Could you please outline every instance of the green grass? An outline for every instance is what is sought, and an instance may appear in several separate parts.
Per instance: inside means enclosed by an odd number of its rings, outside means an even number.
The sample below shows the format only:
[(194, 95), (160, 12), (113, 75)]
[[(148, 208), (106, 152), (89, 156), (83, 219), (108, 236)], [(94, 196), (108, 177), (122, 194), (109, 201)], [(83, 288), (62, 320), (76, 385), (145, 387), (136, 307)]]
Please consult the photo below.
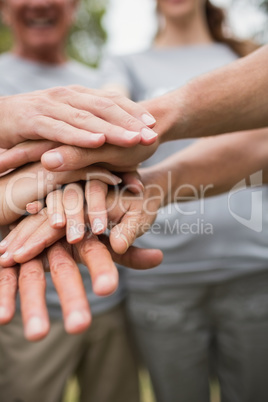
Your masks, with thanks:
[[(146, 371), (141, 371), (140, 375), (141, 393), (142, 393), (141, 398), (141, 402), (155, 402), (149, 376)], [(68, 382), (63, 402), (78, 402), (79, 390), (78, 384), (75, 377)], [(211, 385), (211, 402), (220, 402), (218, 382), (212, 382)]]

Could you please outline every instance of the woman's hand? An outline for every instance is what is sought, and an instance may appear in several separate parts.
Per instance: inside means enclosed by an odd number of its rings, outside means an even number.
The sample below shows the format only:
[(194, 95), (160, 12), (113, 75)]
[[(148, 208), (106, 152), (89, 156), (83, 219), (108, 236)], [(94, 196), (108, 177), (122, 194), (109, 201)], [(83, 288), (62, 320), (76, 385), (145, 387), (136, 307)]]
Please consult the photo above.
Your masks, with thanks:
[(24, 94), (4, 97), (0, 97), (0, 111), (1, 119), (0, 136), (2, 148), (10, 148), (17, 144), (29, 139), (43, 139), (82, 147), (95, 148), (107, 142), (111, 144), (127, 147), (140, 143), (147, 145), (155, 141), (157, 134), (149, 128), (155, 126), (155, 119), (140, 105), (136, 104), (123, 96), (99, 90), (92, 90), (77, 86), (70, 87), (60, 87)]

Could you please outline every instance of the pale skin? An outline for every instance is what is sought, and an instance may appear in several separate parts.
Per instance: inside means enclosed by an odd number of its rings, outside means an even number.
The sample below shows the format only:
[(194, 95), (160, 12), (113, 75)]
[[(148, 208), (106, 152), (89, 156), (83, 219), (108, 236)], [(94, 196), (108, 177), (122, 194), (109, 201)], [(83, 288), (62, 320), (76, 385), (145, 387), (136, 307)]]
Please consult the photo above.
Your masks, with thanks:
[[(154, 128), (159, 135), (159, 142), (163, 142), (176, 139), (187, 138), (196, 138), (229, 132), (268, 127), (268, 101), (267, 97), (268, 89), (267, 69), (263, 67), (268, 64), (268, 44), (250, 55), (227, 66), (193, 80), (184, 87), (161, 97), (141, 103), (158, 120)], [(32, 143), (28, 143), (23, 146), (24, 158), (20, 157), (20, 163), (31, 160), (38, 160), (42, 155), (42, 163), (49, 170), (58, 171), (71, 169), (75, 167), (80, 168), (88, 164), (88, 157), (93, 152), (86, 149), (77, 149), (66, 146), (42, 153)], [(21, 149), (14, 149), (11, 154), (5, 156), (6, 163), (11, 161), (17, 154), (21, 155)], [(0, 155), (0, 166), (2, 159), (3, 155)], [(52, 149), (56, 145), (51, 145)], [(103, 162), (106, 162), (104, 157)]]
[[(78, 268), (76, 263), (81, 262), (88, 266), (92, 280), (94, 291), (100, 295), (109, 295), (116, 290), (118, 283), (118, 273), (113, 260), (124, 265), (144, 269), (158, 265), (162, 258), (162, 253), (157, 250), (141, 250), (135, 249), (121, 256), (114, 253), (105, 239), (101, 242), (98, 238), (92, 236), (88, 238), (83, 236), (69, 239), (73, 243), (80, 243), (70, 248), (65, 241), (50, 248), (47, 254), (49, 263), (53, 264), (51, 270), (55, 272), (53, 280), (59, 295), (63, 311), (66, 331), (70, 333), (77, 333), (86, 329), (90, 324), (91, 320), (89, 307)], [(43, 266), (48, 268), (47, 260), (44, 256), (35, 258), (27, 263), (15, 268), (0, 269), (0, 323), (7, 323), (12, 318), (15, 311), (15, 296), (19, 282), (25, 336), (30, 340), (38, 340), (45, 336), (49, 329), (49, 322), (44, 298), (45, 278), (43, 274)], [(94, 166), (75, 171), (71, 174), (68, 172), (52, 174), (41, 167), (41, 163), (29, 165), (0, 178), (2, 216), (1, 217), (1, 225), (11, 223), (21, 215), (25, 209), (27, 203), (36, 199), (37, 193), (43, 197), (54, 188), (66, 183), (81, 180), (97, 181), (103, 184), (115, 185), (121, 182), (121, 179), (102, 168)], [(134, 184), (139, 192), (141, 183), (134, 177), (129, 177), (129, 181)], [(10, 184), (12, 190), (8, 198)], [(11, 199), (16, 201), (13, 206)], [(58, 271), (57, 267), (61, 269), (59, 276)], [(33, 305), (32, 300), (37, 300)], [(54, 256), (51, 261), (50, 255)], [(40, 218), (40, 214), (36, 217)]]
[[(86, 190), (86, 200), (87, 204), (86, 221), (99, 210), (108, 214), (108, 221), (114, 223), (110, 235), (110, 240), (113, 250), (118, 254), (124, 253), (131, 244), (148, 229), (155, 219), (159, 208), (173, 202), (189, 201), (194, 196), (193, 188), (197, 190), (198, 196), (205, 197), (217, 195), (229, 190), (240, 181), (254, 173), (261, 170), (263, 174), (263, 184), (268, 184), (268, 161), (266, 155), (266, 150), (268, 143), (268, 133), (267, 128), (253, 132), (246, 132), (226, 134), (213, 138), (204, 138), (156, 165), (139, 171), (145, 190), (139, 194), (131, 194), (127, 188), (120, 191), (103, 189), (102, 183), (97, 180), (93, 180), (93, 186)], [(75, 220), (72, 211), (73, 197), (79, 197), (81, 189), (79, 183), (69, 186), (72, 193), (72, 199), (56, 203), (52, 192), (47, 203), (48, 213), (28, 217), (22, 222), (7, 236), (5, 245), (0, 248), (1, 253), (8, 251), (8, 255), (0, 257), (0, 263), (4, 266), (25, 262), (39, 254), (45, 248), (65, 235), (65, 221), (58, 227), (48, 218), (57, 212), (66, 216), (66, 218)], [(84, 209), (82, 204), (81, 208), (76, 211), (79, 224), (84, 222)], [(97, 196), (98, 209), (92, 202), (93, 195)], [(200, 188), (206, 188), (206, 192), (201, 192)], [(67, 186), (64, 191), (69, 191)]]
[[(268, 184), (268, 164), (266, 155), (267, 141), (267, 130), (258, 130), (254, 132), (243, 132), (235, 134), (222, 135), (214, 138), (202, 139), (179, 153), (174, 155), (157, 165), (140, 171), (145, 188), (144, 192), (136, 196), (128, 192), (123, 193), (120, 203), (113, 204), (115, 192), (110, 190), (106, 198), (106, 206), (108, 210), (108, 217), (115, 225), (110, 234), (110, 244), (108, 255), (99, 249), (105, 247), (96, 237), (84, 237), (82, 242), (88, 242), (86, 257), (81, 257), (88, 267), (92, 276), (94, 291), (100, 295), (111, 290), (116, 282), (116, 274), (111, 258), (122, 264), (133, 266), (135, 260), (141, 268), (147, 268), (160, 263), (162, 258), (160, 250), (136, 250), (128, 247), (151, 226), (156, 216), (158, 209), (172, 201), (187, 201), (193, 197), (192, 186), (198, 190), (201, 185), (209, 189), (201, 195), (205, 197), (219, 194), (231, 188), (242, 179), (259, 170), (263, 169), (263, 182)], [(46, 214), (39, 214), (25, 218), (9, 235), (6, 239), (7, 243), (1, 247), (1, 253), (8, 251), (10, 257), (6, 258), (1, 257), (1, 264), (10, 268), (2, 269), (0, 275), (0, 286), (4, 289), (0, 293), (0, 306), (4, 307), (5, 313), (1, 319), (2, 323), (10, 321), (14, 312), (18, 270), (9, 265), (19, 262), (25, 270), (30, 269), (28, 275), (22, 277), (21, 281), (25, 278), (24, 286), (20, 285), (22, 296), (27, 294), (28, 303), (23, 304), (23, 313), (26, 337), (31, 340), (38, 339), (46, 335), (49, 327), (43, 295), (44, 281), (40, 262), (31, 270), (32, 265), (24, 265), (31, 257), (35, 261), (36, 256), (47, 246), (63, 237), (65, 233), (65, 227), (56, 229), (51, 227)], [(81, 331), (89, 325), (90, 319), (87, 309), (82, 308), (81, 321), (70, 328), (68, 323), (68, 306), (73, 306), (75, 312), (80, 312), (81, 305), (85, 306), (86, 300), (77, 275), (74, 262), (65, 253), (64, 249), (57, 243), (55, 251), (62, 252), (61, 261), (65, 260), (65, 265), (61, 263), (62, 276), (55, 276), (56, 280), (64, 279), (67, 285), (62, 286), (63, 280), (56, 287), (61, 295), (61, 299), (64, 313), (66, 330), (72, 333)], [(41, 320), (39, 332), (29, 334), (28, 325), (31, 316), (37, 317)], [(103, 268), (107, 280), (105, 289), (102, 284), (98, 289), (98, 279), (95, 275), (99, 272), (100, 264)], [(68, 283), (72, 283), (75, 294), (75, 299), (70, 300)], [(34, 307), (30, 302), (33, 296), (37, 302)], [(23, 244), (24, 248), (20, 253), (14, 254)], [(167, 187), (168, 177), (172, 178), (169, 186), (170, 194)], [(108, 209), (110, 205), (114, 205), (112, 209)], [(93, 250), (97, 250), (93, 257)], [(92, 261), (99, 262), (92, 265)], [(94, 247), (89, 243), (93, 241)], [(76, 247), (81, 247), (79, 242)], [(103, 259), (103, 263), (97, 259)]]
[[(166, 133), (166, 140), (172, 139), (179, 133), (179, 137), (180, 139), (183, 135), (187, 136), (185, 127), (189, 127), (188, 117), (191, 117), (191, 106), (187, 108), (187, 103), (184, 99), (185, 90), (180, 92), (180, 97), (176, 96), (176, 98), (171, 96), (169, 99), (169, 101), (164, 97), (157, 101), (152, 102), (151, 107), (155, 110), (159, 112), (159, 116), (165, 118), (159, 122), (160, 132)], [(64, 149), (71, 158), (74, 167), (77, 157), (79, 164), (82, 156), (84, 155), (83, 161), (88, 166), (88, 154), (86, 149), (79, 150), (66, 147)], [(54, 162), (53, 169), (55, 169), (55, 160), (56, 158), (56, 162), (60, 162), (60, 165), (56, 167), (56, 169), (62, 170), (66, 170), (69, 162), (63, 159), (58, 155), (62, 156), (60, 152), (54, 159), (50, 156), (50, 161), (48, 160), (49, 158), (43, 157), (43, 162), (47, 168), (48, 167), (52, 168), (51, 164), (53, 164)], [(181, 119), (181, 112), (179, 117), (178, 114), (178, 105), (183, 112), (183, 116), (186, 116), (186, 119)], [(23, 151), (27, 158), (27, 148), (24, 148)], [(170, 106), (174, 108), (174, 104), (176, 109), (175, 113)], [(128, 160), (128, 164), (131, 165), (132, 161)], [(211, 121), (211, 117), (209, 114), (209, 124)], [(197, 124), (195, 122), (194, 124), (195, 128), (197, 128)], [(61, 142), (57, 138), (56, 136), (56, 141)], [(108, 162), (105, 159), (101, 162)], [(199, 107), (198, 103), (195, 107)], [(166, 119), (168, 115), (170, 118)], [(185, 121), (178, 121), (179, 119)], [(29, 157), (28, 160), (27, 161), (31, 160)], [(134, 237), (137, 235), (134, 233)], [(26, 144), (29, 146), (30, 143)], [(203, 115), (206, 117), (208, 115)], [(74, 157), (72, 160), (72, 155)], [(132, 165), (136, 165), (135, 163)]]
[[(15, 145), (28, 158), (21, 145), (27, 140), (35, 142), (37, 147), (41, 146), (42, 150), (51, 148), (51, 144), (62, 143), (95, 149), (107, 143), (116, 150), (126, 147), (149, 145), (156, 141), (158, 135), (151, 129), (155, 124), (155, 119), (142, 107), (117, 94), (71, 86), (67, 88), (61, 87), (25, 94), (0, 98), (0, 114), (1, 118), (0, 143), (2, 148), (11, 148)], [(1, 1), (1, 9), (6, 24), (10, 26), (14, 37), (14, 45), (12, 52), (18, 57), (40, 63), (59, 65), (67, 60), (65, 53), (65, 39), (74, 19), (77, 0), (58, 0), (47, 2), (20, 0)], [(47, 194), (47, 188), (55, 188), (65, 183), (83, 179), (88, 175), (87, 169), (71, 177), (70, 173), (60, 176), (52, 176), (38, 164), (25, 166), (1, 179), (1, 224), (11, 223), (22, 214), (27, 203)], [(85, 240), (75, 248), (84, 247), (84, 257), (76, 256), (75, 260), (67, 253), (59, 252), (59, 245), (52, 247), (47, 255), (53, 254), (53, 250), (58, 249), (50, 263), (62, 266), (59, 275), (53, 276), (63, 308), (66, 330), (71, 333), (79, 332), (87, 327), (90, 321), (89, 309), (75, 261), (82, 261), (87, 265), (87, 252), (90, 252), (93, 239)], [(44, 306), (44, 282), (42, 261), (38, 258), (26, 265), (21, 265), (19, 278), (22, 308), (26, 337), (32, 341), (44, 337), (48, 330), (47, 314), (44, 322), (37, 315), (32, 302), (40, 292), (39, 302)], [(95, 239), (94, 247), (100, 251), (100, 259), (93, 260), (107, 268), (107, 273), (98, 271), (93, 279), (94, 290), (100, 294), (109, 294), (115, 290), (118, 280), (118, 276), (110, 254), (102, 243)], [(0, 319), (2, 323), (9, 321), (14, 312), (14, 302), (9, 299), (17, 287), (16, 272), (13, 268), (3, 271), (1, 267), (0, 294), (4, 301), (0, 305)], [(158, 252), (154, 261), (154, 255), (150, 251), (144, 254), (145, 267), (160, 262)], [(40, 12), (45, 19), (49, 18), (51, 22), (40, 30)], [(96, 167), (90, 168), (93, 180), (96, 172), (105, 172)], [(135, 265), (132, 255), (128, 254), (126, 264)], [(14, 168), (32, 161), (24, 159), (23, 164), (17, 164)], [(68, 275), (64, 275), (65, 269), (70, 271)], [(60, 260), (55, 259), (55, 255), (61, 256)], [(69, 248), (68, 251), (72, 256), (73, 250)], [(3, 173), (11, 167), (2, 169)], [(65, 310), (69, 302), (70, 309)], [(114, 176), (113, 185), (117, 181)], [(15, 199), (15, 204), (9, 202)], [(71, 274), (76, 270), (76, 275)]]

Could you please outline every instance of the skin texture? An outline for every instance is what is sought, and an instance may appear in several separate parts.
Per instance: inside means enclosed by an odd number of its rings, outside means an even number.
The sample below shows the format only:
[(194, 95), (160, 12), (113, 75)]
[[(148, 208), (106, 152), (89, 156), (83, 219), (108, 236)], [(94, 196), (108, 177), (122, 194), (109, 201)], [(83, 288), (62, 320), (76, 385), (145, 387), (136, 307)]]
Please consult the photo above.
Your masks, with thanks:
[(141, 261), (138, 269), (145, 269), (159, 264), (162, 259), (162, 253), (157, 250), (145, 250), (132, 248), (122, 256), (117, 255), (110, 249), (109, 242), (104, 238), (102, 243), (98, 238), (93, 236), (89, 238), (85, 237), (78, 245), (70, 247), (64, 240), (56, 243), (40, 256), (24, 264), (10, 268), (0, 268), (0, 324), (6, 324), (11, 320), (15, 312), (15, 303), (18, 284), (20, 288), (21, 309), (26, 339), (33, 341), (39, 340), (46, 336), (49, 330), (49, 320), (44, 296), (45, 286), (44, 270), (50, 268), (54, 284), (59, 295), (62, 308), (65, 327), (66, 331), (71, 334), (79, 333), (85, 330), (91, 323), (91, 317), (90, 310), (78, 267), (76, 263), (81, 262), (88, 266), (92, 279), (94, 291), (100, 295), (109, 295), (117, 288), (118, 274), (112, 259), (120, 264), (132, 267), (137, 267), (137, 261)]
[[(158, 98), (141, 103), (156, 119), (155, 131), (159, 134), (159, 141), (154, 146), (166, 141), (183, 138), (195, 138), (220, 134), (229, 132), (268, 127), (268, 103), (267, 96), (268, 88), (267, 69), (262, 67), (268, 63), (268, 44), (254, 53), (227, 66), (193, 80), (183, 88)], [(43, 153), (42, 162), (47, 169), (56, 171), (80, 168), (88, 162), (88, 156), (91, 151), (65, 146), (55, 150), (54, 158), (46, 152)], [(21, 156), (22, 151), (16, 147), (11, 154), (0, 154), (0, 162), (6, 167), (18, 153), (20, 156), (20, 163), (31, 160), (35, 160), (40, 157), (40, 153), (33, 143), (26, 143), (23, 149), (24, 157)], [(102, 158), (102, 162), (111, 163), (108, 151)], [(130, 162), (135, 164), (137, 160)], [(1, 161), (3, 157), (5, 162)], [(54, 143), (51, 148), (55, 147)]]
[[(150, 227), (154, 220), (160, 207), (175, 201), (186, 201), (193, 196), (193, 188), (197, 190), (198, 194), (203, 197), (213, 196), (229, 190), (240, 181), (259, 170), (263, 170), (263, 184), (268, 182), (267, 170), (268, 166), (266, 151), (268, 140), (268, 133), (266, 129), (253, 132), (244, 132), (219, 136), (215, 138), (202, 139), (184, 150), (166, 159), (162, 162), (152, 167), (140, 170), (141, 178), (144, 184), (144, 193), (133, 195), (123, 188), (120, 192), (110, 189), (106, 197), (106, 207), (109, 221), (114, 227), (111, 232), (110, 237), (111, 246), (118, 255), (124, 253), (131, 244)], [(0, 248), (1, 253), (8, 252), (6, 256), (1, 256), (0, 261), (3, 266), (9, 266), (18, 262), (23, 263), (41, 253), (45, 248), (65, 235), (64, 225), (58, 230), (50, 226), (46, 212), (25, 219), (10, 234), (6, 239), (6, 244)], [(69, 201), (61, 207), (64, 212), (72, 209), (67, 206)], [(200, 187), (207, 189), (204, 193), (200, 193)], [(90, 196), (90, 192), (87, 196), (88, 207)], [(15, 253), (23, 245), (22, 251)], [(82, 207), (79, 212), (84, 212)], [(97, 188), (93, 187), (94, 193)]]
[[(25, 94), (0, 98), (1, 120), (0, 137), (1, 147), (8, 149), (27, 140), (35, 140), (37, 147), (47, 150), (59, 143), (91, 148), (97, 148), (108, 142), (115, 150), (140, 144), (149, 145), (156, 141), (158, 135), (151, 129), (155, 124), (155, 120), (141, 105), (137, 105), (120, 95), (75, 86), (66, 88), (57, 88)], [(121, 257), (109, 251), (109, 245), (95, 237), (84, 239), (72, 249), (63, 241), (52, 246), (42, 255), (15, 268), (0, 269), (0, 323), (7, 323), (11, 319), (15, 309), (15, 295), (19, 283), (25, 335), (30, 340), (38, 340), (47, 334), (49, 326), (44, 298), (45, 282), (43, 273), (49, 262), (51, 268), (53, 280), (61, 300), (66, 330), (70, 333), (80, 332), (90, 324), (90, 313), (81, 279), (76, 263), (81, 261), (88, 266), (92, 276), (94, 290), (101, 295), (108, 295), (117, 288), (118, 274), (112, 259), (136, 267), (140, 257), (142, 262), (137, 266), (147, 268), (159, 263), (162, 257), (161, 253), (135, 249)], [(67, 0), (9, 0), (0, 4), (5, 21), (13, 31), (14, 41), (13, 53), (21, 58), (51, 65), (59, 65), (67, 61), (64, 49), (65, 39), (73, 21), (77, 1)], [(76, 171), (73, 176), (66, 172), (56, 176), (51, 174), (39, 165), (28, 165), (31, 160), (21, 145), (18, 145), (21, 163), (12, 161), (12, 168), (23, 167), (0, 179), (1, 193), (1, 224), (11, 223), (24, 213), (26, 204), (44, 196), (51, 190), (69, 182), (85, 179), (89, 171)], [(105, 170), (100, 167), (91, 167), (96, 173), (90, 179), (106, 179), (97, 175)], [(16, 209), (7, 196), (10, 183), (12, 188), (11, 198), (16, 201)], [(10, 167), (7, 163), (1, 171), (6, 174)], [(115, 176), (111, 183), (109, 178), (107, 184), (119, 183)], [(141, 183), (135, 178), (138, 188)], [(98, 255), (91, 258), (98, 249)]]

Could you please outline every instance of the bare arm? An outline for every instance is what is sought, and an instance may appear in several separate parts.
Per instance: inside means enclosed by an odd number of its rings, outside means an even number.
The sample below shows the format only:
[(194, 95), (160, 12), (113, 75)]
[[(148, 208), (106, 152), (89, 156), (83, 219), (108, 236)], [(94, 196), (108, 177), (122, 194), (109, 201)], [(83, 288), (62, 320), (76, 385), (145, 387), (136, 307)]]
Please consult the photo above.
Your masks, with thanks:
[(142, 103), (154, 116), (158, 123), (155, 128), (160, 135), (162, 142), (183, 138), (191, 138), (259, 128), (268, 126), (268, 44), (250, 55), (213, 72), (202, 76), (195, 79), (182, 88), (158, 98)]

